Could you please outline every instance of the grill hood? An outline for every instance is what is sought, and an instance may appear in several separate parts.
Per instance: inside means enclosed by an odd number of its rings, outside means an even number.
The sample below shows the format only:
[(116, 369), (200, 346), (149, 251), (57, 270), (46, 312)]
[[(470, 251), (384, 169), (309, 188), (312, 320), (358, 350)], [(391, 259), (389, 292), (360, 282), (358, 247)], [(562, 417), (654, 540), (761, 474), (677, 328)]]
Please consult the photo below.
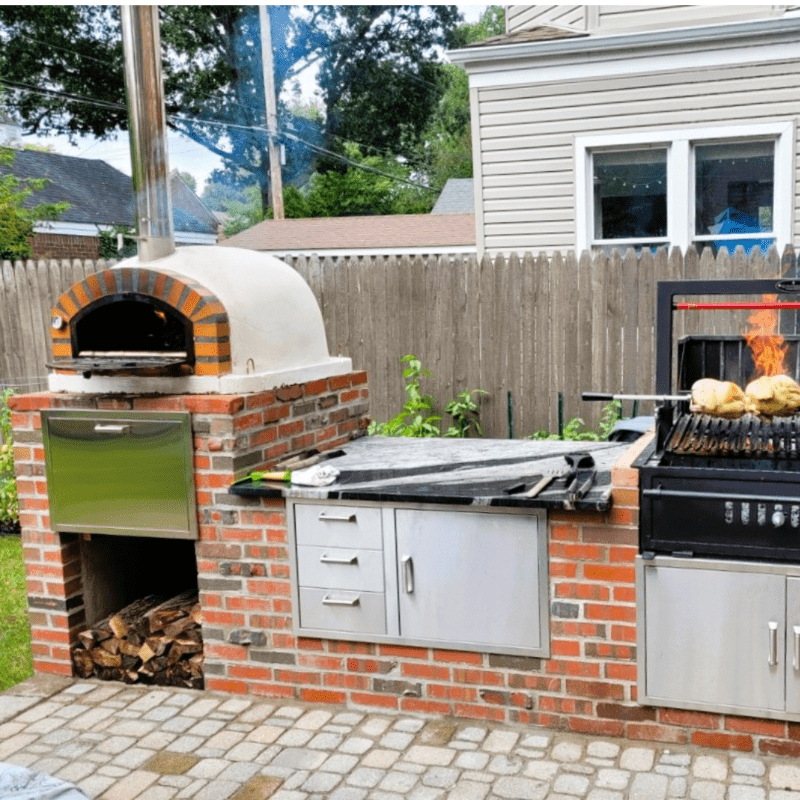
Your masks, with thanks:
[[(351, 359), (329, 356), (322, 315), (311, 289), (295, 270), (273, 256), (242, 249), (198, 246), (180, 248), (167, 257), (149, 262), (135, 257), (73, 285), (57, 302), (52, 314), (53, 358), (49, 387), (51, 391), (102, 393), (234, 393), (264, 390), (351, 372)], [(76, 322), (102, 306), (106, 320), (115, 320), (109, 304), (129, 302), (133, 299), (168, 306), (186, 321), (194, 363), (185, 375), (157, 375), (113, 374), (113, 368), (86, 377), (74, 360), (82, 357), (75, 334)], [(102, 359), (102, 334), (96, 334), (91, 356)], [(116, 339), (109, 330), (109, 341)]]

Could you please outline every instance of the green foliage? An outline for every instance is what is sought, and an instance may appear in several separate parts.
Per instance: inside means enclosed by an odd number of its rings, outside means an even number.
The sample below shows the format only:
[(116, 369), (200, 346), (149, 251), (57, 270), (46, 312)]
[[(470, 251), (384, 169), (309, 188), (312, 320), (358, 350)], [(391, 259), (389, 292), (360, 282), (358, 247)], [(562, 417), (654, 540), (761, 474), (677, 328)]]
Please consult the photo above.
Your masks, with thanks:
[(454, 438), (467, 438), (472, 428), (478, 436), (483, 436), (483, 430), (479, 422), (479, 407), (473, 398), (473, 394), (487, 394), (486, 390), (479, 389), (471, 391), (465, 390), (458, 393), (456, 397), (445, 406), (445, 410), (453, 419), (453, 423), (444, 434), (445, 437)]
[(505, 33), (505, 13), (504, 6), (488, 6), (476, 24), (460, 24), (451, 35), (450, 48), (455, 49), (498, 35)]
[(197, 185), (194, 176), (187, 172), (179, 172), (180, 176), (187, 185), (191, 188), (193, 192), (196, 192)]
[(10, 527), (16, 524), (19, 512), (13, 453), (13, 436), (11, 422), (11, 414), (8, 404), (8, 399), (14, 391), (7, 389), (0, 393), (0, 527)]
[[(39, 221), (55, 219), (68, 208), (68, 203), (41, 203), (33, 205), (27, 202), (32, 194), (43, 189), (47, 183), (47, 179), (21, 179), (12, 174), (0, 175), (0, 258), (12, 260), (30, 257), (32, 253), (30, 241), (35, 223)], [(15, 157), (14, 151), (10, 148), (0, 146), (0, 165), (10, 165)]]
[(234, 200), (224, 201), (225, 211), (230, 217), (224, 228), (225, 235), (229, 237), (262, 221), (265, 217), (262, 207), (262, 199), (260, 189), (256, 184), (243, 189), (244, 201)]
[(30, 629), (27, 612), (27, 602), (26, 579), (21, 539), (16, 536), (0, 537), (0, 693), (33, 675)]
[(369, 433), (373, 435), (427, 438), (440, 436), (466, 438), (472, 429), (480, 436), (483, 432), (478, 420), (479, 410), (472, 397), (473, 394), (486, 394), (485, 390), (462, 391), (444, 407), (453, 418), (453, 423), (444, 434), (437, 424), (442, 418), (433, 413), (438, 404), (434, 397), (421, 391), (420, 382), (423, 377), (430, 377), (430, 373), (415, 355), (407, 355), (399, 359), (401, 363), (409, 365), (402, 372), (405, 383), (406, 400), (400, 412), (386, 423), (370, 422)]
[(598, 426), (596, 430), (588, 429), (583, 419), (576, 417), (565, 423), (562, 438), (557, 434), (552, 434), (544, 429), (535, 432), (528, 438), (539, 440), (553, 440), (594, 441), (605, 441), (616, 423), (621, 418), (622, 402), (614, 400), (604, 406)]
[[(137, 241), (133, 229), (123, 225), (115, 225), (111, 231), (98, 229), (98, 233), (100, 241), (99, 248), (99, 252), (100, 258), (110, 260), (110, 259), (127, 258), (136, 255), (138, 251)], [(123, 237), (122, 244), (122, 250), (119, 249), (119, 238), (120, 233)]]
[[(438, 66), (437, 80), (440, 86), (440, 96), (417, 148), (415, 156), (431, 187), (441, 190), (449, 178), (472, 178), (473, 171), (468, 78), (464, 69), (457, 65), (448, 64)], [(451, 47), (459, 48), (492, 36), (504, 33), (505, 29), (504, 7), (500, 6), (489, 6), (476, 24), (462, 24), (455, 29), (451, 37)]]
[[(334, 141), (348, 138), (407, 157), (421, 134), (438, 97), (438, 88), (431, 75), (461, 18), (456, 5), (349, 5), (293, 6), (269, 6), (280, 131), (286, 131), (287, 164), (283, 176), (287, 184), (306, 174), (321, 148), (331, 151)], [(6, 87), (5, 106), (21, 120), (25, 134), (108, 137), (129, 127), (125, 105), (123, 55), (119, 7), (103, 5), (0, 5), (0, 71)], [(231, 170), (247, 172), (249, 182), (258, 184), (265, 199), (269, 182), (269, 148), (264, 123), (264, 95), (258, 7), (254, 5), (159, 5), (167, 124), (218, 155)], [(290, 91), (300, 74), (316, 66), (323, 112), (298, 123), (280, 96), (285, 86)]]

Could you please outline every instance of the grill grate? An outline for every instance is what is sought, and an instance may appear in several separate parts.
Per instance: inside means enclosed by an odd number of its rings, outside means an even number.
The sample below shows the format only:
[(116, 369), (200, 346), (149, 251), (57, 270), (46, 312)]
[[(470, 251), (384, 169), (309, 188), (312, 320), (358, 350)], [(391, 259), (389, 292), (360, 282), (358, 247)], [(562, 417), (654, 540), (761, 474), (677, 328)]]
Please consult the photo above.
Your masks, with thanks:
[(799, 458), (800, 454), (800, 415), (788, 417), (768, 419), (751, 414), (733, 420), (699, 414), (683, 414), (677, 420), (666, 439), (666, 452), (679, 455), (748, 457)]

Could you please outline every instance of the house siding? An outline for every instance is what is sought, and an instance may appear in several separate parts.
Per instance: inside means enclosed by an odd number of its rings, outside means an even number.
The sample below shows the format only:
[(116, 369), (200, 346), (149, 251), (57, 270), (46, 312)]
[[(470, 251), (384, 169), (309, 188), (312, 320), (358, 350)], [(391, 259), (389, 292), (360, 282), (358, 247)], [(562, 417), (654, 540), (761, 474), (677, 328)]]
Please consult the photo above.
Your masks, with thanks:
[(659, 29), (689, 26), (768, 17), (782, 14), (786, 7), (770, 5), (732, 5), (725, 7), (718, 4), (710, 4), (705, 6), (693, 5), (639, 6), (621, 5), (599, 5), (597, 30), (601, 32), (610, 31)]
[[(478, 194), (483, 230), (482, 243), (487, 251), (568, 249), (576, 247), (574, 135), (731, 125), (744, 123), (797, 119), (800, 115), (800, 61), (787, 61), (704, 70), (655, 73), (476, 90), (480, 148)], [(795, 175), (794, 208), (798, 206), (799, 173)], [(797, 241), (800, 227), (794, 215), (792, 234)], [(795, 134), (795, 171), (799, 170)]]
[(724, 8), (717, 4), (705, 5), (669, 5), (659, 6), (607, 5), (588, 6), (558, 5), (518, 5), (506, 6), (506, 25), (508, 33), (535, 28), (542, 25), (566, 26), (578, 30), (589, 30), (601, 32), (614, 31), (659, 29), (704, 24), (714, 24), (726, 21), (752, 19), (779, 15), (787, 11), (787, 6), (769, 5), (734, 5)]
[(514, 5), (506, 7), (506, 22), (507, 34), (522, 30), (529, 30), (542, 25), (554, 25), (571, 27), (580, 30), (584, 30), (586, 26), (586, 14), (587, 6), (575, 5)]

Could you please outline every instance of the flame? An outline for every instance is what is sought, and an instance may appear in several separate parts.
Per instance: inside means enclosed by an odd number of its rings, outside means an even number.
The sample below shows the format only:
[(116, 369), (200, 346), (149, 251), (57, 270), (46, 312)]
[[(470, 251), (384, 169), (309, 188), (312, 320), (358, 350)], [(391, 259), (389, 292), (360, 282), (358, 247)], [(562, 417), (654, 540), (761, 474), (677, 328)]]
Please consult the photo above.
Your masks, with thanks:
[[(755, 311), (749, 316), (748, 321), (751, 327), (743, 335), (752, 352), (756, 370), (754, 377), (771, 376), (786, 374), (786, 369), (784, 362), (787, 349), (784, 339), (777, 331), (778, 323), (778, 314), (776, 310), (769, 309)], [(777, 295), (764, 295), (761, 300), (766, 303), (777, 301)]]

